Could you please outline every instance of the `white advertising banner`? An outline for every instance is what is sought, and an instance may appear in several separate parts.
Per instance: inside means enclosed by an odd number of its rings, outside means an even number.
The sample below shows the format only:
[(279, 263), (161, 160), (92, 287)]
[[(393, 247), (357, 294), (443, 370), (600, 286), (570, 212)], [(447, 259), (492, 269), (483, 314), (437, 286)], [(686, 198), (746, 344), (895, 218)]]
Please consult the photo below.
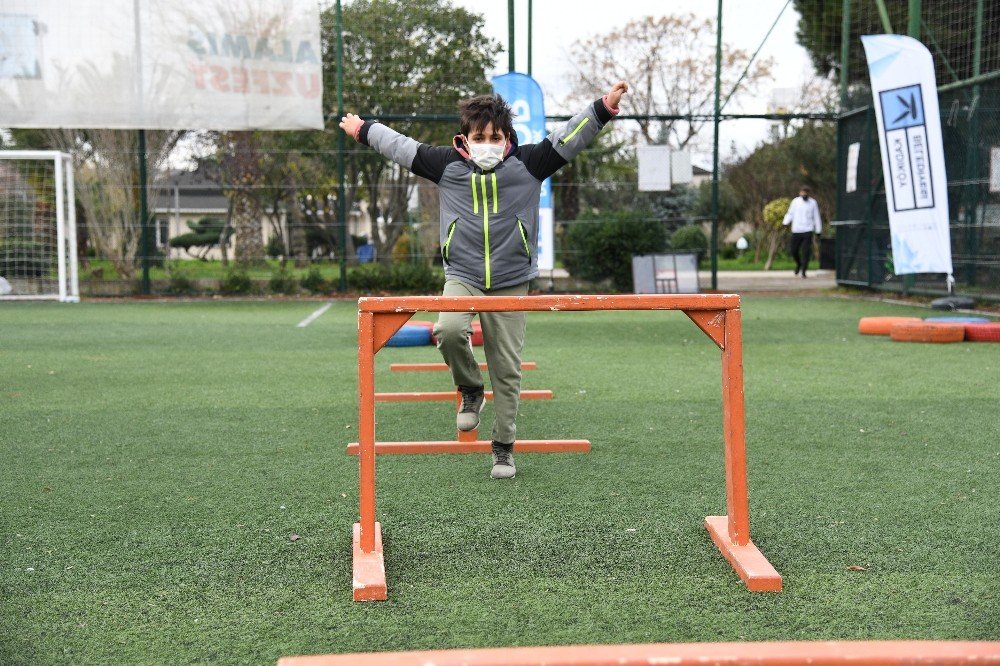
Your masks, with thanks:
[(0, 127), (144, 128), (149, 129), (322, 129), (322, 59), (318, 2), (307, 0), (81, 0), (0, 0)]
[(861, 36), (870, 73), (880, 144), (892, 244), (894, 272), (899, 275), (917, 273), (945, 273), (951, 276), (953, 269), (950, 242), (946, 175), (935, 73), (931, 55), (920, 41), (901, 35)]

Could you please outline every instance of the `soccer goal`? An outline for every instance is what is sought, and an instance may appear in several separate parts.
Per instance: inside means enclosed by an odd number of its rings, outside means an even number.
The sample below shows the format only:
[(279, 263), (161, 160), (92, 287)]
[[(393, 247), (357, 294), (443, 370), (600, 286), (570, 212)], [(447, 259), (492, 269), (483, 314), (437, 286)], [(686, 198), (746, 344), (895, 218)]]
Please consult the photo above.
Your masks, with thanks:
[(79, 302), (76, 221), (72, 161), (70, 155), (56, 151), (0, 151), (0, 279), (0, 300), (31, 299), (51, 299), (67, 302)]

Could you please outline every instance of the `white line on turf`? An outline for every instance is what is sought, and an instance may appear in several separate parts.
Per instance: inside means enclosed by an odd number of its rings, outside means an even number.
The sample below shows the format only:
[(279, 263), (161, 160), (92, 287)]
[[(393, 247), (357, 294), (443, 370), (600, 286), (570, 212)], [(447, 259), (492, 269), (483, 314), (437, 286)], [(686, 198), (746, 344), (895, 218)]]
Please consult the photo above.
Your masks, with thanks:
[(302, 328), (307, 326), (317, 319), (329, 309), (333, 306), (333, 302), (324, 305), (315, 311), (306, 318), (297, 324), (297, 327)]

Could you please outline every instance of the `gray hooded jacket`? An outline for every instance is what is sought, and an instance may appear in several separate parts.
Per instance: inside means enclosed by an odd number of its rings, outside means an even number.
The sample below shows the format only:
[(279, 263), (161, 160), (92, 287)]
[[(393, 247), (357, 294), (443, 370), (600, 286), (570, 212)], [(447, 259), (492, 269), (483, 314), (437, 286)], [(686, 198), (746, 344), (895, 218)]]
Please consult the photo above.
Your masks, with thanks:
[(486, 173), (472, 162), (456, 138), (452, 146), (428, 146), (372, 121), (366, 121), (360, 129), (358, 140), (415, 174), (435, 182), (440, 189), (440, 242), (446, 277), (459, 280), (483, 290), (497, 289), (524, 283), (538, 275), (537, 250), (539, 199), (542, 183), (586, 147), (618, 112), (610, 110), (600, 98), (539, 143), (518, 146), (514, 136), (502, 162)]

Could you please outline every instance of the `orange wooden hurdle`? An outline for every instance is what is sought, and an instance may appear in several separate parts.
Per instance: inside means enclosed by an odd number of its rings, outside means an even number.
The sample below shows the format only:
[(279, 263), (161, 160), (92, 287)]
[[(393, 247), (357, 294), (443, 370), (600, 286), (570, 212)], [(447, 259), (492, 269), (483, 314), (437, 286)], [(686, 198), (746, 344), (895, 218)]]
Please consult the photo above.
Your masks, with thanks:
[[(395, 333), (417, 312), (553, 311), (642, 310), (681, 310), (722, 350), (722, 404), (727, 514), (706, 517), (705, 524), (714, 542), (751, 591), (781, 591), (781, 577), (750, 539), (745, 440), (741, 315), (738, 295), (722, 294), (700, 295), (550, 295), (515, 297), (453, 297), (435, 296), (364, 298), (358, 300), (359, 380), (359, 421), (357, 450), (359, 457), (359, 520), (353, 528), (353, 597), (355, 601), (386, 600), (387, 592), (380, 524), (375, 519), (375, 459), (377, 448), (375, 433), (375, 355)], [(489, 442), (470, 442), (463, 445), (488, 450)], [(390, 445), (420, 444), (442, 446), (442, 442), (407, 443), (399, 442)], [(526, 452), (528, 442), (517, 441), (514, 448)]]
[(1000, 642), (916, 641), (805, 641), (795, 642), (704, 643), (617, 645), (573, 645), (567, 646), (439, 650), (283, 657), (277, 666), (424, 666), (428, 664), (439, 666), (645, 666), (651, 664), (669, 664), (673, 666), (963, 666), (994, 666), (1000, 663)]

